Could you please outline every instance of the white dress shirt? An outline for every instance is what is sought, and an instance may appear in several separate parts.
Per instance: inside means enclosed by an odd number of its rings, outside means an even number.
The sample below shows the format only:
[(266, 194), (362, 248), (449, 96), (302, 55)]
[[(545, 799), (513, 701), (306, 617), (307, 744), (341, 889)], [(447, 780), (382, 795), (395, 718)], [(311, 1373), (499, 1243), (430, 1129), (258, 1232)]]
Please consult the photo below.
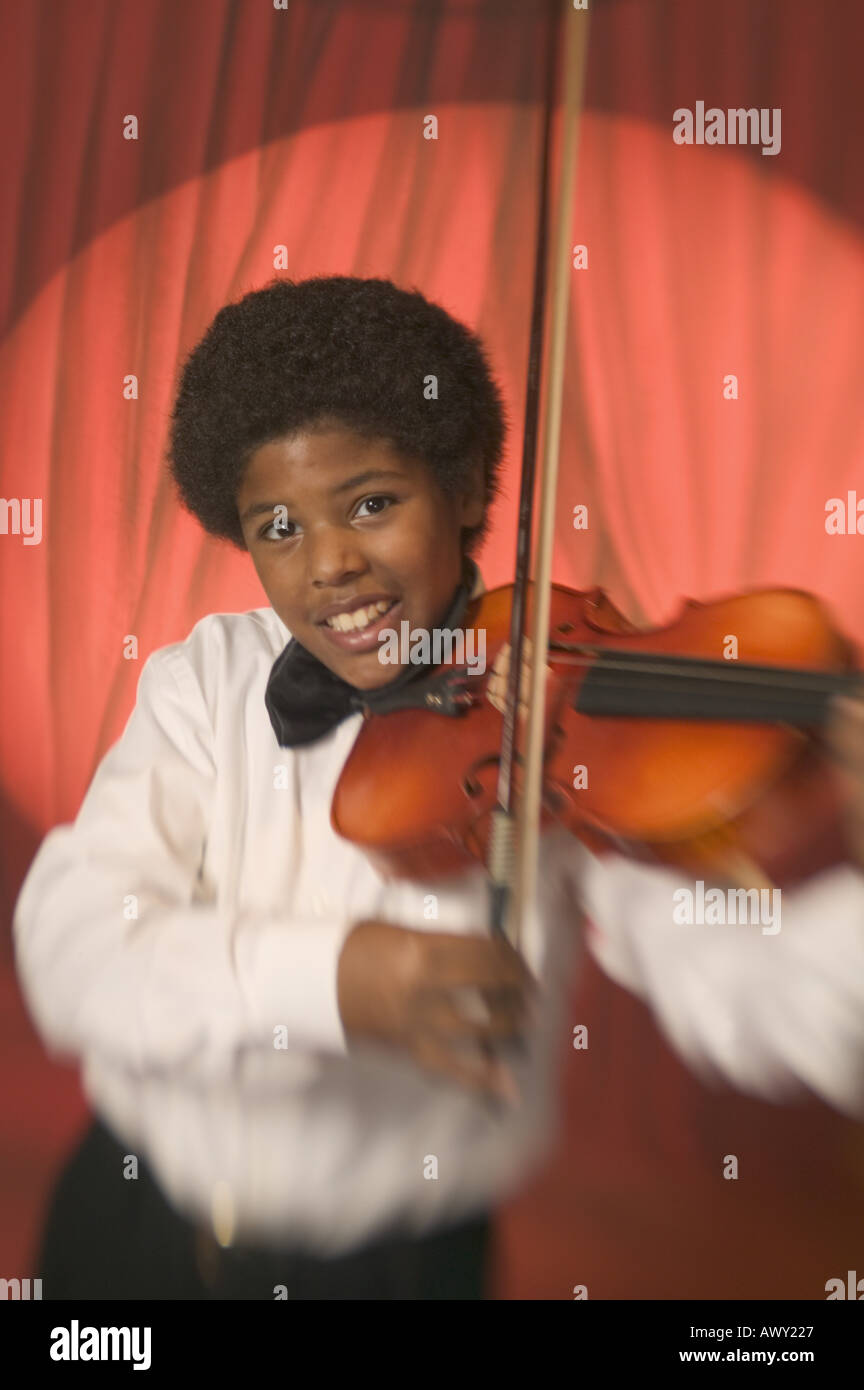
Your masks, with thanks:
[(755, 926), (677, 926), (670, 905), (682, 875), (612, 857), (601, 862), (561, 831), (542, 840), (538, 899), (528, 924), (525, 953), (547, 996), (541, 1022), (516, 1070), (524, 1099), (521, 1109), (503, 1112), (457, 1086), (428, 1076), (401, 1054), (369, 1045), (348, 1049), (337, 1006), (336, 975), (341, 945), (353, 922), (372, 916), (417, 929), (485, 933), (487, 889), (481, 868), (435, 884), (384, 883), (360, 851), (333, 832), (329, 812), (335, 783), (363, 720), (358, 713), (307, 748), (279, 749), (263, 703), (267, 676), (290, 635), (272, 609), (204, 617), (185, 641), (155, 651), (142, 667), (136, 704), (125, 731), (98, 769), (75, 823), (51, 830), (34, 860), (17, 904), (14, 927), (19, 974), (32, 1015), (50, 1052), (80, 1059), (86, 1095), (129, 1151), (146, 1157), (170, 1200), (191, 1219), (213, 1222), (220, 1239), (292, 1244), (327, 1254), (345, 1251), (397, 1222), (419, 1232), (489, 1207), (514, 1189), (545, 1154), (554, 1130), (556, 1067), (579, 1020), (565, 1017), (573, 949), (580, 938), (580, 897), (593, 922), (588, 941), (609, 974), (650, 1001), (666, 1034), (690, 1063), (760, 1096), (784, 1095), (801, 1082), (850, 1114), (864, 1112), (864, 876), (846, 867), (821, 876), (798, 893), (784, 892), (781, 932), (766, 936)]

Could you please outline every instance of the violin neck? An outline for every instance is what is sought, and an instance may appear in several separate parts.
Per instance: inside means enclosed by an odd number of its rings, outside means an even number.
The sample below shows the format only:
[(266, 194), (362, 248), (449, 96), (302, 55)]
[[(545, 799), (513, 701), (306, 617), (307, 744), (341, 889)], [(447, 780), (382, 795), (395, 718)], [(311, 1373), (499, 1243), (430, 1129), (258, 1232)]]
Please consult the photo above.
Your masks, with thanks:
[(579, 713), (593, 716), (692, 720), (739, 721), (811, 727), (821, 725), (827, 718), (831, 698), (860, 690), (861, 679), (858, 673), (839, 673), (672, 656), (607, 649), (596, 652), (571, 706)]

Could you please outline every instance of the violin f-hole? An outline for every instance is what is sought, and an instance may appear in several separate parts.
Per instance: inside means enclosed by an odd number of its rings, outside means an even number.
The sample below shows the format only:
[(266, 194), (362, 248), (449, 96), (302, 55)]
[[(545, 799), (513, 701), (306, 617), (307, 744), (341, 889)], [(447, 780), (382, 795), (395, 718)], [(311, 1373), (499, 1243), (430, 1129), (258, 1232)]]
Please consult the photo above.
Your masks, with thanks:
[(497, 769), (501, 757), (497, 754), (489, 754), (471, 764), (462, 779), (462, 789), (466, 796), (473, 799), (482, 793), (484, 789), (483, 784), (478, 779), (477, 775), (482, 769), (487, 768)]

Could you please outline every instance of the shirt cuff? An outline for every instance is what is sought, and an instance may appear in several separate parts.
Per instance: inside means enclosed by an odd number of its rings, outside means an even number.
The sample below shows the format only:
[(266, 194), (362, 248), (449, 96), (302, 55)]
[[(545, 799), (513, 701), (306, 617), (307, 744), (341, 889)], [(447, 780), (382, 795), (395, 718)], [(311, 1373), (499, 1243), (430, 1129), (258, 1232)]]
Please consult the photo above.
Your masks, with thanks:
[(276, 1045), (278, 1038), (283, 1035), (290, 1047), (346, 1055), (348, 1046), (338, 1007), (337, 976), (341, 948), (350, 928), (350, 923), (290, 922), (279, 921), (237, 935), (237, 966), (246, 999), (250, 1024), (255, 1037), (271, 1037)]

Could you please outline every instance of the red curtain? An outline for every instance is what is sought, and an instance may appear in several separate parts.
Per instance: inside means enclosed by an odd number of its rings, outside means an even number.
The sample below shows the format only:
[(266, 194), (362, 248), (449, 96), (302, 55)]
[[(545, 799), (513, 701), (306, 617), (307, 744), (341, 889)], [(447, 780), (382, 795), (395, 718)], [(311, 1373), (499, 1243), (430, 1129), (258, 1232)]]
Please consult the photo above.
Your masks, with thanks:
[[(212, 610), (240, 610), (264, 601), (248, 559), (200, 533), (174, 502), (164, 468), (166, 426), (178, 364), (222, 304), (280, 273), (381, 275), (420, 289), (474, 326), (486, 340), (509, 405), (508, 485), (481, 566), (490, 585), (510, 577), (530, 303), (546, 5), (506, 0), (294, 0), (282, 11), (260, 0), (25, 0), (0, 12), (0, 175), (7, 195), (0, 256), (0, 439), (3, 498), (42, 502), (42, 540), (0, 533), (4, 902), (7, 915), (39, 836), (75, 812), (97, 761), (125, 723), (143, 658)], [(681, 600), (762, 585), (794, 585), (819, 593), (853, 637), (864, 638), (857, 535), (827, 534), (825, 503), (855, 490), (864, 440), (859, 398), (864, 352), (860, 79), (864, 18), (854, 0), (836, 0), (824, 14), (806, 0), (728, 0), (721, 6), (682, 0), (593, 0), (573, 226), (588, 265), (573, 271), (555, 577), (581, 588), (601, 583), (635, 621), (667, 621)], [(573, 1239), (596, 1251), (595, 1296), (659, 1296), (623, 1275), (627, 1200), (670, 1170), (696, 1185), (713, 1152), (707, 1095), (666, 1052), (637, 1005), (592, 973), (573, 1007), (598, 1010), (598, 1062), (587, 1076), (568, 1075), (569, 1118), (594, 1115), (594, 1140), (580, 1148), (581, 1173), (618, 1172), (607, 1220), (595, 1228), (561, 1174), (548, 1176), (505, 1230), (507, 1291), (549, 1290), (550, 1255), (524, 1256), (545, 1202), (570, 1203)], [(676, 144), (672, 113), (699, 103), (782, 111), (782, 148)], [(821, 1107), (782, 1113), (727, 1098), (718, 1104), (751, 1130), (807, 1145), (808, 1164), (831, 1165), (858, 1137)], [(46, 1179), (61, 1136), (39, 1122), (22, 1087), (17, 1150)], [(35, 1057), (6, 969), (13, 1030)], [(69, 1097), (69, 1077), (46, 1066), (38, 1084)], [(574, 506), (588, 506), (588, 529), (573, 529)], [(426, 115), (438, 116), (438, 140), (422, 138)], [(29, 1239), (35, 1194), (16, 1238)], [(599, 1103), (608, 1083), (617, 1116)]]

